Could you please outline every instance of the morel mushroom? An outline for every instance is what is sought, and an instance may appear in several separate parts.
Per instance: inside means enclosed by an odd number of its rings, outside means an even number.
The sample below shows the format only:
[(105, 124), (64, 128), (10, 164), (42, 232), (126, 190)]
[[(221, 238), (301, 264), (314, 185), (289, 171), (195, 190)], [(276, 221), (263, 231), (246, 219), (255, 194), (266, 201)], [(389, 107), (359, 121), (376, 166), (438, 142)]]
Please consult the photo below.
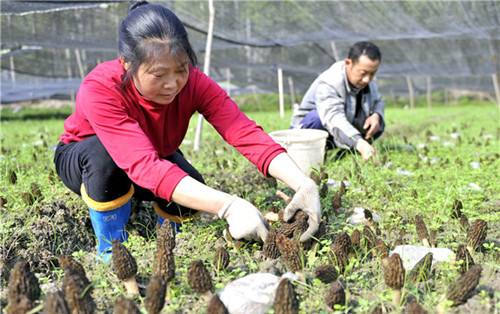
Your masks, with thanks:
[(349, 253), (352, 252), (352, 246), (350, 237), (344, 232), (335, 237), (334, 241), (331, 247), (334, 259), (335, 264), (339, 267), (340, 271), (343, 272), (348, 262), (349, 257)]
[(206, 268), (201, 260), (196, 260), (191, 263), (187, 274), (188, 278), (188, 282), (191, 288), (196, 292), (202, 294), (206, 296), (210, 296), (213, 289), (212, 279), (210, 274)]
[(413, 302), (408, 303), (406, 307), (405, 314), (427, 314), (427, 311), (415, 300), (411, 301)]
[(302, 270), (303, 266), (302, 264), (300, 255), (301, 251), (300, 247), (297, 241), (288, 238), (282, 234), (278, 234), (276, 238), (276, 244), (280, 252), (282, 258), (289, 271), (296, 272)]
[(354, 248), (358, 248), (360, 246), (361, 240), (361, 234), (359, 230), (356, 229), (352, 232), (351, 237), (351, 243)]
[(460, 226), (461, 224), (462, 229), (468, 232), (470, 228), (470, 225), (468, 219), (465, 215), (461, 215), (459, 219)]
[(331, 265), (323, 265), (316, 268), (315, 273), (316, 278), (317, 278), (324, 283), (328, 283), (332, 282), (337, 279), (338, 275), (337, 270)]
[(10, 170), (9, 177), (9, 182), (14, 185), (15, 184), (17, 183), (17, 176), (15, 171), (14, 170)]
[(207, 314), (227, 314), (229, 313), (227, 309), (220, 299), (217, 294), (214, 294), (210, 300), (207, 310)]
[(140, 311), (134, 301), (126, 298), (122, 296), (119, 296), (115, 301), (115, 302), (113, 310), (113, 314), (140, 314)]
[(417, 263), (410, 272), (409, 277), (412, 282), (422, 282), (427, 281), (430, 277), (431, 270), (433, 258), (433, 254), (432, 253), (428, 253), (418, 262)]
[(298, 210), (293, 217), (289, 222), (283, 222), (281, 226), (278, 228), (278, 232), (284, 235), (289, 238), (292, 237), (300, 237), (301, 234), (307, 230), (308, 226), (308, 216), (304, 211)]
[(90, 280), (87, 278), (85, 270), (82, 264), (77, 261), (70, 256), (61, 256), (57, 258), (61, 269), (62, 267), (65, 273), (71, 272), (75, 272), (83, 278), (86, 279), (86, 284), (90, 286)]
[(488, 229), (486, 221), (479, 219), (477, 219), (471, 226), (467, 235), (467, 248), (468, 248), (470, 252), (472, 252), (478, 249), (486, 238), (487, 234), (487, 229)]
[(395, 253), (390, 256), (382, 260), (382, 266), (384, 274), (384, 280), (387, 286), (389, 286), (393, 291), (393, 305), (399, 306), (401, 299), (401, 290), (404, 286), (405, 272), (402, 261), (399, 254)]
[(30, 312), (33, 308), (34, 307), (34, 303), (25, 295), (18, 295), (15, 300), (11, 299), (8, 300), (8, 304), (6, 308), (6, 313), (9, 314), (15, 314), (26, 313)]
[(71, 312), (72, 313), (84, 313), (86, 314), (95, 313), (96, 309), (96, 305), (93, 300), (90, 291), (88, 284), (88, 279), (81, 276), (81, 274), (77, 272), (70, 272), (65, 272), (62, 284), (62, 289), (66, 299), (66, 301)]
[(48, 314), (69, 314), (70, 312), (69, 308), (64, 297), (63, 291), (57, 290), (53, 292), (48, 292), (45, 301), (43, 313)]
[(146, 310), (149, 314), (156, 314), (160, 313), (164, 306), (167, 286), (166, 281), (162, 277), (157, 275), (153, 275), (147, 287), (146, 292), (146, 296), (144, 300), (144, 306)]
[(344, 305), (346, 301), (345, 295), (345, 291), (343, 285), (338, 281), (334, 281), (330, 286), (326, 295), (325, 300), (326, 303), (329, 308), (334, 309), (335, 304)]
[(18, 301), (22, 301), (22, 296), (26, 296), (31, 303), (37, 300), (40, 296), (40, 287), (38, 283), (38, 280), (32, 272), (30, 271), (28, 263), (24, 261), (18, 261), (14, 266), (10, 273), (8, 286), (9, 290), (7, 296), (9, 304), (18, 303)]
[(263, 250), (262, 252), (265, 257), (273, 259), (277, 258), (281, 255), (280, 254), (279, 250), (276, 244), (277, 231), (273, 229), (269, 230), (269, 231), (265, 241), (264, 242), (263, 246)]
[(293, 285), (288, 279), (284, 278), (280, 282), (276, 291), (273, 309), (274, 309), (274, 313), (279, 314), (293, 314), (298, 313), (299, 309), (299, 302), (296, 295)]
[(112, 261), (113, 269), (116, 275), (123, 283), (125, 287), (128, 294), (132, 296), (139, 294), (139, 291), (135, 276), (136, 276), (137, 272), (137, 265), (135, 259), (125, 246), (118, 240), (113, 240), (112, 245)]
[(164, 243), (157, 242), (157, 249), (155, 255), (155, 259), (153, 263), (153, 274), (160, 276), (167, 282), (169, 282), (174, 278), (175, 274), (175, 258), (172, 250)]
[(377, 239), (375, 249), (377, 253), (377, 256), (382, 259), (388, 257), (389, 253), (389, 248), (386, 244), (382, 239)]
[(457, 199), (456, 201), (455, 199), (453, 206), (452, 205), (452, 210), (451, 217), (457, 219), (461, 217), (463, 213), (462, 214), (463, 205), (461, 201)]
[(225, 248), (220, 246), (221, 247), (217, 247), (214, 259), (214, 266), (217, 271), (219, 271), (223, 269), (226, 269), (229, 264), (230, 258), (229, 254)]
[(473, 259), (466, 247), (464, 245), (460, 245), (457, 249), (455, 261), (459, 264), (459, 272), (462, 274), (469, 270), (471, 266), (475, 264)]
[(164, 219), (164, 223), (161, 226), (161, 227), (157, 229), (157, 250), (159, 250), (161, 246), (163, 250), (168, 251), (172, 251), (175, 247), (176, 242), (175, 241), (175, 234), (176, 234), (171, 225), (169, 221), (165, 220)]
[(427, 247), (430, 247), (429, 236), (428, 230), (424, 221), (421, 215), (417, 215), (415, 218), (416, 231), (420, 241), (422, 241), (423, 245)]
[[(459, 277), (455, 282), (450, 285), (448, 290), (446, 294), (446, 299), (452, 302), (451, 306), (457, 306), (466, 302), (472, 295), (472, 293), (478, 284), (481, 276), (482, 268), (480, 265), (474, 265), (464, 274)], [(444, 301), (438, 305), (438, 313), (445, 313)]]
[(371, 249), (375, 247), (377, 238), (375, 234), (372, 230), (371, 228), (366, 225), (365, 224), (363, 231), (363, 235), (365, 240), (365, 244), (367, 249)]

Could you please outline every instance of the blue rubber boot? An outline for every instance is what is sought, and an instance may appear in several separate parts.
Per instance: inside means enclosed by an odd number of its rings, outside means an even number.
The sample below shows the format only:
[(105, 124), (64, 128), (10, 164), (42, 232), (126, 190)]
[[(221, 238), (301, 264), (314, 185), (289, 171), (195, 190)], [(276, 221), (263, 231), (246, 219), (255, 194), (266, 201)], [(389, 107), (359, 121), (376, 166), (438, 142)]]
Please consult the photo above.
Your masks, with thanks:
[(97, 239), (97, 249), (98, 257), (106, 264), (111, 261), (111, 249), (113, 240), (118, 240), (121, 242), (125, 242), (128, 238), (128, 234), (126, 230), (126, 225), (130, 216), (131, 210), (131, 203), (130, 199), (127, 203), (117, 208), (105, 211), (99, 211), (89, 208), (91, 222)]
[[(157, 202), (153, 201), (152, 205), (157, 215), (157, 223), (158, 223), (160, 227), (166, 219), (170, 224), (175, 233), (180, 233), (181, 231), (182, 222), (180, 222), (180, 218), (175, 216), (170, 215), (163, 211), (160, 207)], [(177, 221), (172, 221), (174, 220), (179, 220)]]
[(129, 219), (131, 212), (131, 199), (135, 190), (132, 185), (128, 193), (114, 200), (103, 202), (96, 201), (89, 197), (83, 184), (81, 185), (81, 194), (82, 198), (89, 208), (90, 218), (97, 240), (97, 253), (99, 259), (103, 262), (107, 264), (111, 261), (112, 241), (117, 240), (124, 243), (128, 238), (128, 234), (126, 230), (126, 225)]

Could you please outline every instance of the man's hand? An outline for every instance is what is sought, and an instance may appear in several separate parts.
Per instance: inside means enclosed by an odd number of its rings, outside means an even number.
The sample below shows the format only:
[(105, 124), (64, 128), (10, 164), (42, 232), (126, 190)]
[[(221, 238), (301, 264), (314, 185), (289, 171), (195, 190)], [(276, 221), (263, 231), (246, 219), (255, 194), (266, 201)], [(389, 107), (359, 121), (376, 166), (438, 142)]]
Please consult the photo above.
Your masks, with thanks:
[(380, 118), (379, 114), (375, 113), (374, 113), (366, 119), (364, 125), (363, 124), (363, 129), (367, 130), (367, 132), (364, 139), (368, 140), (372, 138), (374, 134), (376, 134), (380, 129)]
[(247, 201), (234, 195), (228, 202), (226, 202), (218, 212), (219, 218), (225, 218), (229, 225), (229, 231), (232, 237), (236, 239), (259, 240), (265, 241), (268, 233), (267, 223), (257, 208)]
[(284, 220), (289, 221), (299, 209), (305, 212), (309, 216), (308, 221), (308, 229), (301, 235), (300, 240), (301, 242), (305, 242), (315, 234), (318, 229), (321, 217), (321, 210), (320, 199), (317, 184), (311, 179), (307, 177), (297, 190), (291, 201), (286, 207), (284, 211)]
[(368, 160), (376, 155), (376, 151), (375, 148), (366, 141), (361, 138), (357, 141), (356, 146), (356, 150), (360, 153), (364, 161)]

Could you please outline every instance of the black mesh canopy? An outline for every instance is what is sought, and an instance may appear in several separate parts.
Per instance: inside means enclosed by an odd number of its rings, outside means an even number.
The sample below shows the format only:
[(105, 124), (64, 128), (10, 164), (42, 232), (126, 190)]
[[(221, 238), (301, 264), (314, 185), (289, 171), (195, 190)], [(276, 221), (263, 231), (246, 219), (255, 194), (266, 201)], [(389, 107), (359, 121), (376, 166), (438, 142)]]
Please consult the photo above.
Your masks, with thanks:
[[(414, 83), (416, 93), (424, 92), (429, 78), (434, 89), (446, 88), (493, 92), (492, 75), (500, 71), (498, 56), (500, 44), (500, 4), (496, 1), (341, 1), (215, 1), (215, 20), (210, 75), (224, 86), (231, 86), (232, 93), (244, 92), (277, 91), (277, 68), (281, 68), (285, 77), (291, 79), (298, 93), (302, 93), (320, 72), (329, 67), (335, 60), (345, 58), (349, 47), (356, 41), (371, 40), (381, 48), (383, 61), (377, 76), (382, 93), (407, 93), (406, 76)], [(117, 27), (127, 12), (129, 2), (103, 1), (1, 1), (1, 58), (2, 102), (49, 97), (55, 93), (68, 94), (75, 92), (82, 77), (101, 61), (117, 58)], [(208, 1), (150, 1), (162, 4), (174, 11), (184, 23), (199, 60), (203, 63), (208, 23)]]

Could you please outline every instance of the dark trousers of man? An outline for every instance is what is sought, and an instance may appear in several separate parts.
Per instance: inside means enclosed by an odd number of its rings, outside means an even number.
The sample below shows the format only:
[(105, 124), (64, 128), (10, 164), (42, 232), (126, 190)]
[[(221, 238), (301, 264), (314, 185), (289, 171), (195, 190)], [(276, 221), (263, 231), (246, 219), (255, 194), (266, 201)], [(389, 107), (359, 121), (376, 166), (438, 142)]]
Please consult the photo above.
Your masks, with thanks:
[[(306, 129), (318, 129), (327, 131), (324, 127), (319, 117), (317, 110), (314, 109), (305, 116), (301, 122), (301, 128)], [(368, 131), (362, 128), (367, 117), (362, 114), (358, 114), (355, 118), (352, 124), (361, 134), (364, 137)], [(345, 139), (337, 138), (334, 140), (332, 133), (328, 135), (327, 142), (327, 149), (331, 149), (336, 147), (334, 143), (340, 141), (345, 142)], [(383, 134), (384, 128), (383, 121), (381, 127), (382, 128), (378, 132), (373, 135), (371, 140), (369, 141), (370, 143), (378, 138)], [(338, 132), (339, 133), (334, 135), (340, 137), (344, 136)]]
[[(82, 184), (84, 185), (87, 195), (92, 199), (98, 202), (108, 202), (119, 198), (128, 193), (132, 183), (134, 186), (134, 197), (139, 200), (152, 201), (156, 201), (162, 211), (166, 212), (167, 214), (179, 217), (185, 217), (193, 215), (196, 211), (166, 200), (156, 197), (151, 191), (134, 184), (128, 177), (125, 172), (116, 165), (96, 135), (82, 141), (65, 144), (61, 143), (57, 146), (54, 158), (57, 173), (68, 188), (79, 195)], [(203, 176), (184, 158), (183, 153), (179, 150), (165, 159), (177, 165), (189, 175), (198, 181), (204, 183)]]

